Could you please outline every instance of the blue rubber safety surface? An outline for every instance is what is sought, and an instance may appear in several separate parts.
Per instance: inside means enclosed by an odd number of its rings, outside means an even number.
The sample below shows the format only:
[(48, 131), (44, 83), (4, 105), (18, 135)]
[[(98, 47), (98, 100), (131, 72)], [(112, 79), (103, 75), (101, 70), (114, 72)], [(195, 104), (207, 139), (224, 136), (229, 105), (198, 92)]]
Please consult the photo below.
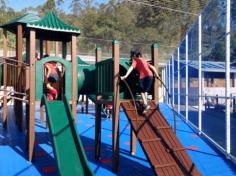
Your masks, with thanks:
[[(101, 157), (99, 161), (94, 160), (94, 137), (95, 129), (94, 108), (90, 107), (89, 114), (85, 114), (79, 113), (80, 109), (78, 105), (77, 124), (77, 129), (80, 135), (87, 156), (91, 167), (95, 174), (99, 176), (113, 175), (132, 176), (152, 176), (154, 174), (138, 142), (137, 143), (137, 152), (135, 156), (130, 156), (130, 126), (125, 115), (121, 110), (120, 114), (120, 165), (118, 174), (112, 173), (112, 119), (102, 118), (102, 138)], [(8, 129), (4, 130), (0, 122), (0, 176), (36, 176), (40, 175), (47, 176), (53, 176), (57, 175), (57, 171), (56, 164), (52, 150), (50, 136), (46, 127), (45, 122), (42, 125), (39, 121), (39, 111), (37, 108), (36, 115), (37, 117), (35, 121), (36, 125), (35, 127), (36, 135), (34, 162), (30, 163), (27, 160), (25, 132), (19, 132), (17, 129), (15, 124), (13, 108), (9, 106), (8, 113)], [(236, 166), (230, 161), (225, 159), (225, 156), (221, 154), (210, 144), (197, 135), (187, 124), (177, 117), (177, 135), (183, 146), (187, 148), (187, 151), (194, 162), (202, 174), (208, 176), (225, 176), (236, 175)], [(160, 106), (162, 112), (170, 124), (173, 124), (173, 114), (169, 107), (162, 103)]]

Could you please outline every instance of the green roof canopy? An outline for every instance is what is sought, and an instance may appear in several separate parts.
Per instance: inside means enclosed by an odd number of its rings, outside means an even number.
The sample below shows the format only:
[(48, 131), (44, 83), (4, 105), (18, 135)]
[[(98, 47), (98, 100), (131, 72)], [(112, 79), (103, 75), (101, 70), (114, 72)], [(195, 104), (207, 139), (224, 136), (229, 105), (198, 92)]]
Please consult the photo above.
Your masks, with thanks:
[(11, 32), (16, 33), (17, 31), (17, 25), (19, 24), (23, 24), (25, 25), (30, 22), (34, 22), (40, 20), (40, 19), (37, 15), (30, 13), (28, 14), (26, 14), (22, 16), (16, 18), (12, 20), (11, 20), (5, 24), (1, 25), (0, 27), (4, 28)]
[(33, 22), (31, 22), (27, 24), (27, 27), (38, 29), (48, 30), (52, 31), (61, 32), (65, 32), (77, 34), (79, 35), (80, 33), (80, 29), (75, 27), (70, 26), (66, 24), (61, 20), (52, 12), (48, 12), (47, 15), (40, 20)]
[(71, 39), (71, 34), (74, 34), (79, 35), (80, 33), (80, 29), (75, 27), (69, 26), (71, 25), (66, 24), (61, 20), (52, 12), (48, 12), (41, 20), (37, 15), (33, 14), (26, 14), (17, 18), (12, 20), (5, 24), (0, 26), (1, 27), (11, 32), (16, 34), (17, 32), (17, 25), (19, 24), (23, 24), (23, 29), (24, 37), (27, 37), (29, 33), (29, 29), (32, 28), (36, 30), (36, 37), (39, 39), (47, 40), (60, 41), (70, 41)]

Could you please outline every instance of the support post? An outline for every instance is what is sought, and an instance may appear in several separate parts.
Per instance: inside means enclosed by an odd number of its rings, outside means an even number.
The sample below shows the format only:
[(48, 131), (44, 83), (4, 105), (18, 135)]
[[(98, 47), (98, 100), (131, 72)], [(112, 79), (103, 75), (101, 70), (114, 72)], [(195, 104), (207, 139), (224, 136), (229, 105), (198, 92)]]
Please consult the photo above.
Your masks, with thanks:
[(40, 123), (43, 123), (44, 119), (44, 106), (41, 106), (40, 109)]
[[(159, 71), (158, 68), (158, 64), (159, 54), (158, 47), (159, 47), (157, 43), (154, 43), (151, 48), (152, 48), (152, 64), (156, 69), (158, 74)], [(154, 82), (153, 93), (152, 95), (153, 99), (157, 104), (159, 107), (159, 81), (155, 80)]]
[[(20, 80), (21, 69), (23, 68), (19, 67), (22, 65), (22, 58), (23, 44), (22, 46), (23, 38), (23, 28), (22, 24), (18, 24), (17, 27), (16, 45), (16, 54), (18, 62), (19, 60), (18, 65), (19, 66), (18, 68), (17, 75), (18, 79), (17, 79), (18, 81), (14, 82), (17, 84), (14, 86), (16, 89), (16, 91), (21, 92), (22, 92), (23, 85), (19, 84), (22, 83), (18, 80)], [(23, 112), (22, 105), (23, 107), (22, 101), (18, 100), (15, 100), (15, 104), (14, 104), (16, 112), (15, 114), (16, 118), (16, 120), (18, 127), (19, 130), (22, 131), (22, 124), (23, 116)], [(16, 97), (23, 98), (22, 94)]]
[(46, 55), (47, 53), (50, 57), (51, 49), (51, 42), (50, 41), (46, 41)]
[(113, 139), (112, 143), (113, 153), (113, 170), (114, 172), (118, 172), (119, 164), (119, 111), (120, 107), (119, 92), (119, 51), (119, 42), (115, 40), (114, 39), (112, 47), (113, 49), (112, 53), (113, 59), (113, 66), (114, 70), (113, 81), (114, 79), (113, 86), (114, 95), (113, 98), (113, 118), (112, 125)]
[[(3, 100), (3, 105), (2, 120), (3, 126), (6, 130), (7, 126), (7, 91), (6, 93), (7, 89), (7, 66), (6, 61), (4, 61), (3, 70), (4, 75), (3, 78), (4, 93)], [(8, 54), (7, 39), (7, 30), (4, 29), (3, 32), (3, 57), (6, 58), (8, 57), (7, 52)]]
[(81, 113), (84, 113), (84, 95), (82, 93), (81, 106)]
[(55, 56), (59, 57), (57, 56), (59, 56), (59, 44), (57, 40), (55, 43)]
[(40, 47), (39, 45), (40, 49), (40, 58), (42, 59), (44, 55), (44, 50), (43, 41), (44, 40), (40, 39), (39, 43)]
[(67, 53), (67, 42), (63, 41), (62, 44), (62, 58), (66, 59)]
[(76, 91), (77, 85), (77, 63), (76, 54), (77, 50), (76, 35), (74, 34), (72, 34), (71, 43), (71, 53), (72, 69), (72, 113), (75, 119), (75, 123), (76, 121), (76, 117), (77, 111), (76, 107), (77, 95), (77, 89)]
[(86, 100), (85, 101), (86, 105), (85, 103), (86, 110), (86, 114), (88, 114), (88, 102), (89, 104), (88, 96), (86, 94)]
[(136, 141), (137, 139), (134, 131), (132, 127), (130, 127), (131, 132), (130, 130), (131, 138), (131, 143), (130, 147), (131, 155), (135, 155), (136, 153)]
[(30, 84), (29, 91), (29, 120), (28, 139), (28, 158), (31, 163), (33, 157), (33, 153), (35, 138), (35, 129), (34, 131), (35, 126), (34, 122), (35, 118), (35, 61), (36, 37), (36, 32), (34, 29), (30, 29), (30, 49), (29, 47), (30, 55), (30, 69), (29, 86)]
[[(96, 113), (95, 120), (95, 159), (98, 160), (99, 160), (100, 156), (101, 144), (101, 104), (98, 104), (96, 101), (95, 108), (95, 115)], [(101, 61), (101, 50), (100, 48), (96, 48), (96, 64)], [(97, 101), (101, 99), (100, 98), (102, 97), (98, 96), (96, 98)]]

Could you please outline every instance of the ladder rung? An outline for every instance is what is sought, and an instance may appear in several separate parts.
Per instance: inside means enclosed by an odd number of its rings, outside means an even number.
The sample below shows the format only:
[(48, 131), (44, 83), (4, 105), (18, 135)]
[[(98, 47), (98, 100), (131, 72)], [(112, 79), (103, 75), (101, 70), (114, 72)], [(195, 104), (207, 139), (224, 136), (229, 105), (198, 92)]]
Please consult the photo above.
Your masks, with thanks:
[(147, 119), (142, 118), (138, 117), (137, 119), (131, 119), (131, 121), (147, 121)]
[(171, 127), (169, 126), (157, 126), (154, 128), (158, 130), (165, 129), (171, 129)]
[(147, 110), (156, 110), (158, 108), (152, 107)]
[(141, 140), (141, 143), (151, 142), (160, 141), (162, 140), (159, 138), (154, 138), (152, 139), (145, 139)]
[(184, 151), (186, 149), (183, 147), (175, 147), (177, 148), (168, 149), (167, 148), (168, 152), (175, 152), (180, 151)]
[(159, 168), (167, 167), (171, 167), (176, 165), (176, 163), (172, 163), (174, 162), (166, 164), (160, 164), (152, 166), (156, 169)]

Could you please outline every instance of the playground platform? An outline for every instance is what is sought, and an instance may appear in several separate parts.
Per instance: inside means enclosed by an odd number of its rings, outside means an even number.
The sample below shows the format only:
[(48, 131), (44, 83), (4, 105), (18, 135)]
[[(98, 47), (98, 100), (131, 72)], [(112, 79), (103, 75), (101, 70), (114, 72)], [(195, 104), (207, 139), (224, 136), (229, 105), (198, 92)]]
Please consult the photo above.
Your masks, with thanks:
[[(80, 135), (90, 165), (95, 175), (100, 175), (104, 176), (109, 175), (149, 176), (154, 175), (153, 171), (150, 166), (140, 145), (137, 142), (137, 152), (135, 156), (130, 156), (130, 124), (123, 111), (120, 112), (120, 165), (118, 174), (114, 174), (112, 171), (112, 119), (102, 118), (102, 136), (101, 159), (99, 162), (94, 159), (94, 147), (95, 143), (94, 139), (95, 123), (94, 115), (95, 117), (94, 106), (89, 108), (89, 114), (84, 114), (80, 113), (81, 108), (78, 105), (77, 122), (77, 129)], [(52, 143), (45, 123), (41, 124), (39, 120), (39, 107), (36, 111), (37, 116), (35, 129), (36, 133), (36, 141), (35, 154), (33, 163), (29, 163), (27, 160), (25, 148), (26, 140), (25, 142), (24, 132), (19, 132), (16, 128), (14, 120), (13, 107), (10, 106), (8, 113), (8, 128), (6, 132), (0, 123), (0, 176), (37, 176), (41, 175), (48, 176), (52, 176), (57, 175), (56, 163), (54, 157), (52, 147), (51, 148)], [(177, 135), (182, 145), (186, 148), (189, 155), (202, 175), (211, 176), (230, 176), (236, 175), (236, 165), (229, 161), (210, 144), (196, 134), (187, 124), (177, 117)], [(160, 106), (161, 111), (166, 118), (169, 124), (173, 125), (173, 114), (169, 107), (162, 103)]]

